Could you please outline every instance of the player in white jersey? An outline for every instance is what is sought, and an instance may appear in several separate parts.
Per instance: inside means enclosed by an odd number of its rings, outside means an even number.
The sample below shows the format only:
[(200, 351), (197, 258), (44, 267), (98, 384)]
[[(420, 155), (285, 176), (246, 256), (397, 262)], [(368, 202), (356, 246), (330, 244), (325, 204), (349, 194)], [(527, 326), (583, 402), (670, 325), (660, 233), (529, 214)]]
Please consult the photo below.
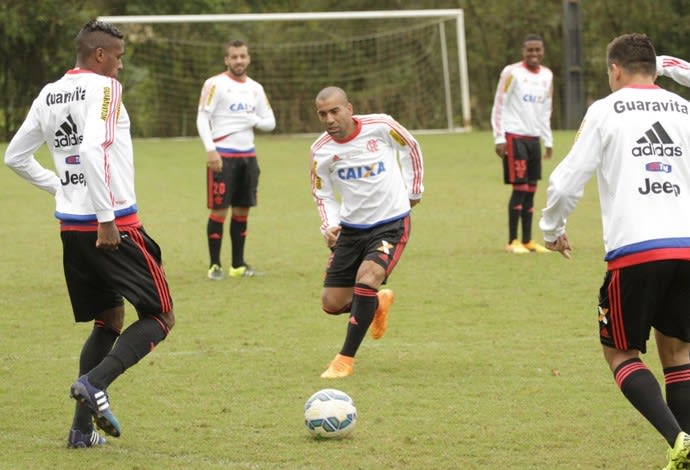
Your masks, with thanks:
[(370, 327), (373, 339), (380, 339), (386, 331), (389, 311), (395, 297), (391, 289), (380, 289), (399, 260), (409, 238), (411, 208), (420, 202), (423, 191), (423, 157), (418, 143), (410, 133), (390, 116), (383, 114), (353, 115), (353, 108), (344, 91), (336, 87), (327, 87), (320, 91), (315, 100), (318, 116), (326, 131), (311, 145), (311, 185), (321, 222), (320, 229), (331, 252), (328, 262), (321, 298), (324, 312), (335, 315), (350, 313), (344, 345), (320, 377), (338, 379), (352, 374), (355, 355)]
[[(585, 185), (592, 175), (597, 174), (607, 266), (607, 271), (599, 293), (598, 318), (600, 338), (605, 358), (623, 395), (656, 429), (670, 445), (668, 469), (690, 468), (690, 436), (682, 431), (690, 431), (690, 270), (690, 110), (690, 103), (681, 97), (656, 86), (657, 61), (652, 43), (644, 34), (628, 34), (614, 39), (608, 46), (608, 76), (612, 94), (590, 105), (571, 150), (550, 176), (547, 197), (540, 224), (547, 247), (570, 258), (571, 248), (566, 231), (566, 220), (583, 194)], [(654, 375), (641, 360), (652, 327), (655, 331), (656, 344), (665, 379), (666, 402)]]
[(197, 128), (207, 154), (207, 205), (210, 211), (207, 227), (208, 247), (210, 260), (208, 279), (219, 280), (224, 278), (221, 260), (221, 248), (225, 222), (229, 207), (232, 207), (229, 233), (232, 247), (232, 265), (228, 275), (232, 277), (247, 277), (263, 274), (248, 266), (244, 258), (247, 224), (250, 208), (257, 205), (257, 192), (260, 172), (254, 144), (254, 129), (268, 132), (273, 130), (276, 124), (274, 115), (263, 87), (247, 75), (247, 69), (251, 61), (247, 44), (240, 40), (232, 40), (226, 45), (225, 62), (227, 70), (206, 80), (202, 88), (197, 117)]
[[(553, 76), (552, 71), (540, 63), (544, 54), (544, 41), (539, 35), (528, 35), (523, 42), (522, 52), (523, 60), (507, 66), (502, 70), (495, 95), (491, 118), (496, 154), (502, 159), (504, 183), (512, 185), (512, 190), (508, 206), (508, 243), (505, 248), (507, 252), (522, 254), (532, 252), (544, 253), (549, 251), (532, 239), (532, 227), (534, 207), (534, 198), (537, 188), (537, 181), (541, 179), (541, 138), (545, 147), (544, 158), (549, 159), (552, 155), (553, 140), (550, 122), (552, 108)], [(522, 227), (522, 237), (518, 239), (518, 225)]]
[[(76, 38), (77, 56), (76, 66), (57, 81), (46, 85), (34, 101), (25, 120), (11, 141), (5, 153), (5, 163), (24, 179), (56, 197), (56, 216), (60, 222), (65, 277), (75, 319), (79, 322), (94, 321), (94, 328), (82, 348), (79, 363), (79, 377), (69, 392), (78, 401), (67, 445), (72, 448), (102, 445), (105, 441), (93, 427), (93, 421), (108, 434), (118, 437), (121, 431), (120, 425), (110, 409), (106, 389), (117, 377), (151, 351), (153, 347), (165, 338), (174, 324), (172, 300), (162, 267), (160, 247), (145, 232), (138, 217), (134, 186), (133, 154), (129, 118), (122, 102), (122, 87), (116, 78), (122, 65), (124, 42), (122, 33), (110, 25), (92, 20), (84, 26)], [(52, 155), (57, 174), (41, 166), (33, 155), (45, 142)], [(122, 331), (124, 320), (124, 297), (136, 308), (139, 319)]]

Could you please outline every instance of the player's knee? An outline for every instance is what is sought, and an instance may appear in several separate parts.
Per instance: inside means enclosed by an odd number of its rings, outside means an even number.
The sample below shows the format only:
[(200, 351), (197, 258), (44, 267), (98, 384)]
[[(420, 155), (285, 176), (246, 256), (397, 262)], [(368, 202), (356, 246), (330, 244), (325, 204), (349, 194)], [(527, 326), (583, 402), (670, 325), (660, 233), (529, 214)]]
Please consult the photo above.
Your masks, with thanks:
[(152, 315), (159, 323), (164, 331), (166, 335), (171, 331), (175, 324), (175, 316), (172, 310), (169, 312)]
[(384, 281), (386, 277), (386, 272), (382, 266), (377, 263), (372, 261), (364, 262), (357, 275), (356, 284), (363, 284), (377, 290)]
[(122, 331), (124, 323), (124, 305), (120, 305), (106, 310), (98, 314), (95, 319), (99, 323), (104, 327), (117, 333), (118, 334)]
[(228, 211), (227, 207), (223, 209), (211, 209), (210, 213), (210, 217), (214, 220), (222, 223), (226, 220), (228, 212)]
[(322, 296), (322, 309), (326, 314), (333, 315), (339, 315), (350, 311), (351, 302), (346, 302), (326, 296)]

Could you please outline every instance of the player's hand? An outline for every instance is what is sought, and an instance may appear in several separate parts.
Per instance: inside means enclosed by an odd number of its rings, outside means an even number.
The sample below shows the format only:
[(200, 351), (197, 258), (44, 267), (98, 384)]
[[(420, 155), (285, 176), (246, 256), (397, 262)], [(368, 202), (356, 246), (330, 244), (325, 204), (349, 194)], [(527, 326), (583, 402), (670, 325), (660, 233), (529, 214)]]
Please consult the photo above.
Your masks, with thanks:
[(247, 115), (249, 122), (251, 128), (254, 128), (259, 123), (260, 119), (260, 118), (256, 113), (252, 112), (251, 113), (247, 113)]
[(212, 150), (207, 152), (207, 166), (212, 172), (219, 173), (222, 171), (222, 160), (219, 154), (216, 150)]
[(544, 159), (551, 159), (553, 153), (553, 149), (550, 147), (546, 147), (545, 150)]
[(547, 249), (554, 251), (560, 252), (562, 256), (567, 259), (571, 259), (571, 247), (566, 233), (560, 236), (553, 242), (545, 241), (545, 245)]
[(114, 220), (109, 222), (98, 223), (97, 235), (96, 248), (108, 251), (112, 251), (117, 250), (121, 240), (119, 231)]
[(496, 144), (495, 147), (495, 153), (499, 156), (497, 157), (503, 158), (505, 155), (505, 148), (506, 144), (504, 143), (500, 143), (502, 144)]
[(335, 227), (330, 227), (326, 230), (324, 234), (324, 238), (328, 248), (333, 248), (335, 245), (341, 231), (340, 225)]
[(421, 202), (421, 199), (410, 199), (409, 202), (411, 207), (414, 207)]

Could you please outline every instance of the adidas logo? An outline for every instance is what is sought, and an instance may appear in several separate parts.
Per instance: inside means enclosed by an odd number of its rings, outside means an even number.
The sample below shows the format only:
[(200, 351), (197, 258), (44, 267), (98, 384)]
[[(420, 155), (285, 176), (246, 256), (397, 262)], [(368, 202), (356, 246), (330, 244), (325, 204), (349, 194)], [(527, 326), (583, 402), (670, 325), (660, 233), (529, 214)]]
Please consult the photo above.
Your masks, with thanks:
[(70, 147), (80, 145), (83, 140), (83, 136), (77, 134), (77, 126), (70, 114), (68, 115), (65, 121), (59, 127), (55, 134), (54, 144), (55, 148)]
[(641, 138), (635, 142), (639, 145), (632, 148), (632, 155), (636, 157), (648, 156), (669, 157), (681, 157), (683, 153), (680, 146), (676, 146), (671, 138), (658, 120), (644, 134)]

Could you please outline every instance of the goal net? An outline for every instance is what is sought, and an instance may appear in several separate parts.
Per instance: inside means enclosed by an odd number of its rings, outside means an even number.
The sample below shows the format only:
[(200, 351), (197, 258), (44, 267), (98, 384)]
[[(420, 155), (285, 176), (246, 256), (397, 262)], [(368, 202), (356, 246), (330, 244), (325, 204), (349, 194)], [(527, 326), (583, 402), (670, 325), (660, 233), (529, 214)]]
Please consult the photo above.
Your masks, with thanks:
[(314, 133), (322, 130), (314, 109), (314, 97), (324, 86), (335, 85), (346, 90), (356, 114), (388, 113), (409, 129), (449, 131), (465, 130), (470, 126), (469, 96), (462, 10), (409, 10), (377, 12), (297, 13), (211, 15), (171, 15), (103, 17), (98, 19), (114, 24), (125, 33), (126, 45), (125, 66), (120, 76), (125, 92), (124, 99), (132, 120), (133, 134), (140, 137), (196, 136), (196, 110), (201, 87), (206, 78), (224, 71), (223, 55), (229, 39), (243, 39), (248, 43), (252, 61), (248, 74), (264, 86), (276, 116), (278, 133)]

